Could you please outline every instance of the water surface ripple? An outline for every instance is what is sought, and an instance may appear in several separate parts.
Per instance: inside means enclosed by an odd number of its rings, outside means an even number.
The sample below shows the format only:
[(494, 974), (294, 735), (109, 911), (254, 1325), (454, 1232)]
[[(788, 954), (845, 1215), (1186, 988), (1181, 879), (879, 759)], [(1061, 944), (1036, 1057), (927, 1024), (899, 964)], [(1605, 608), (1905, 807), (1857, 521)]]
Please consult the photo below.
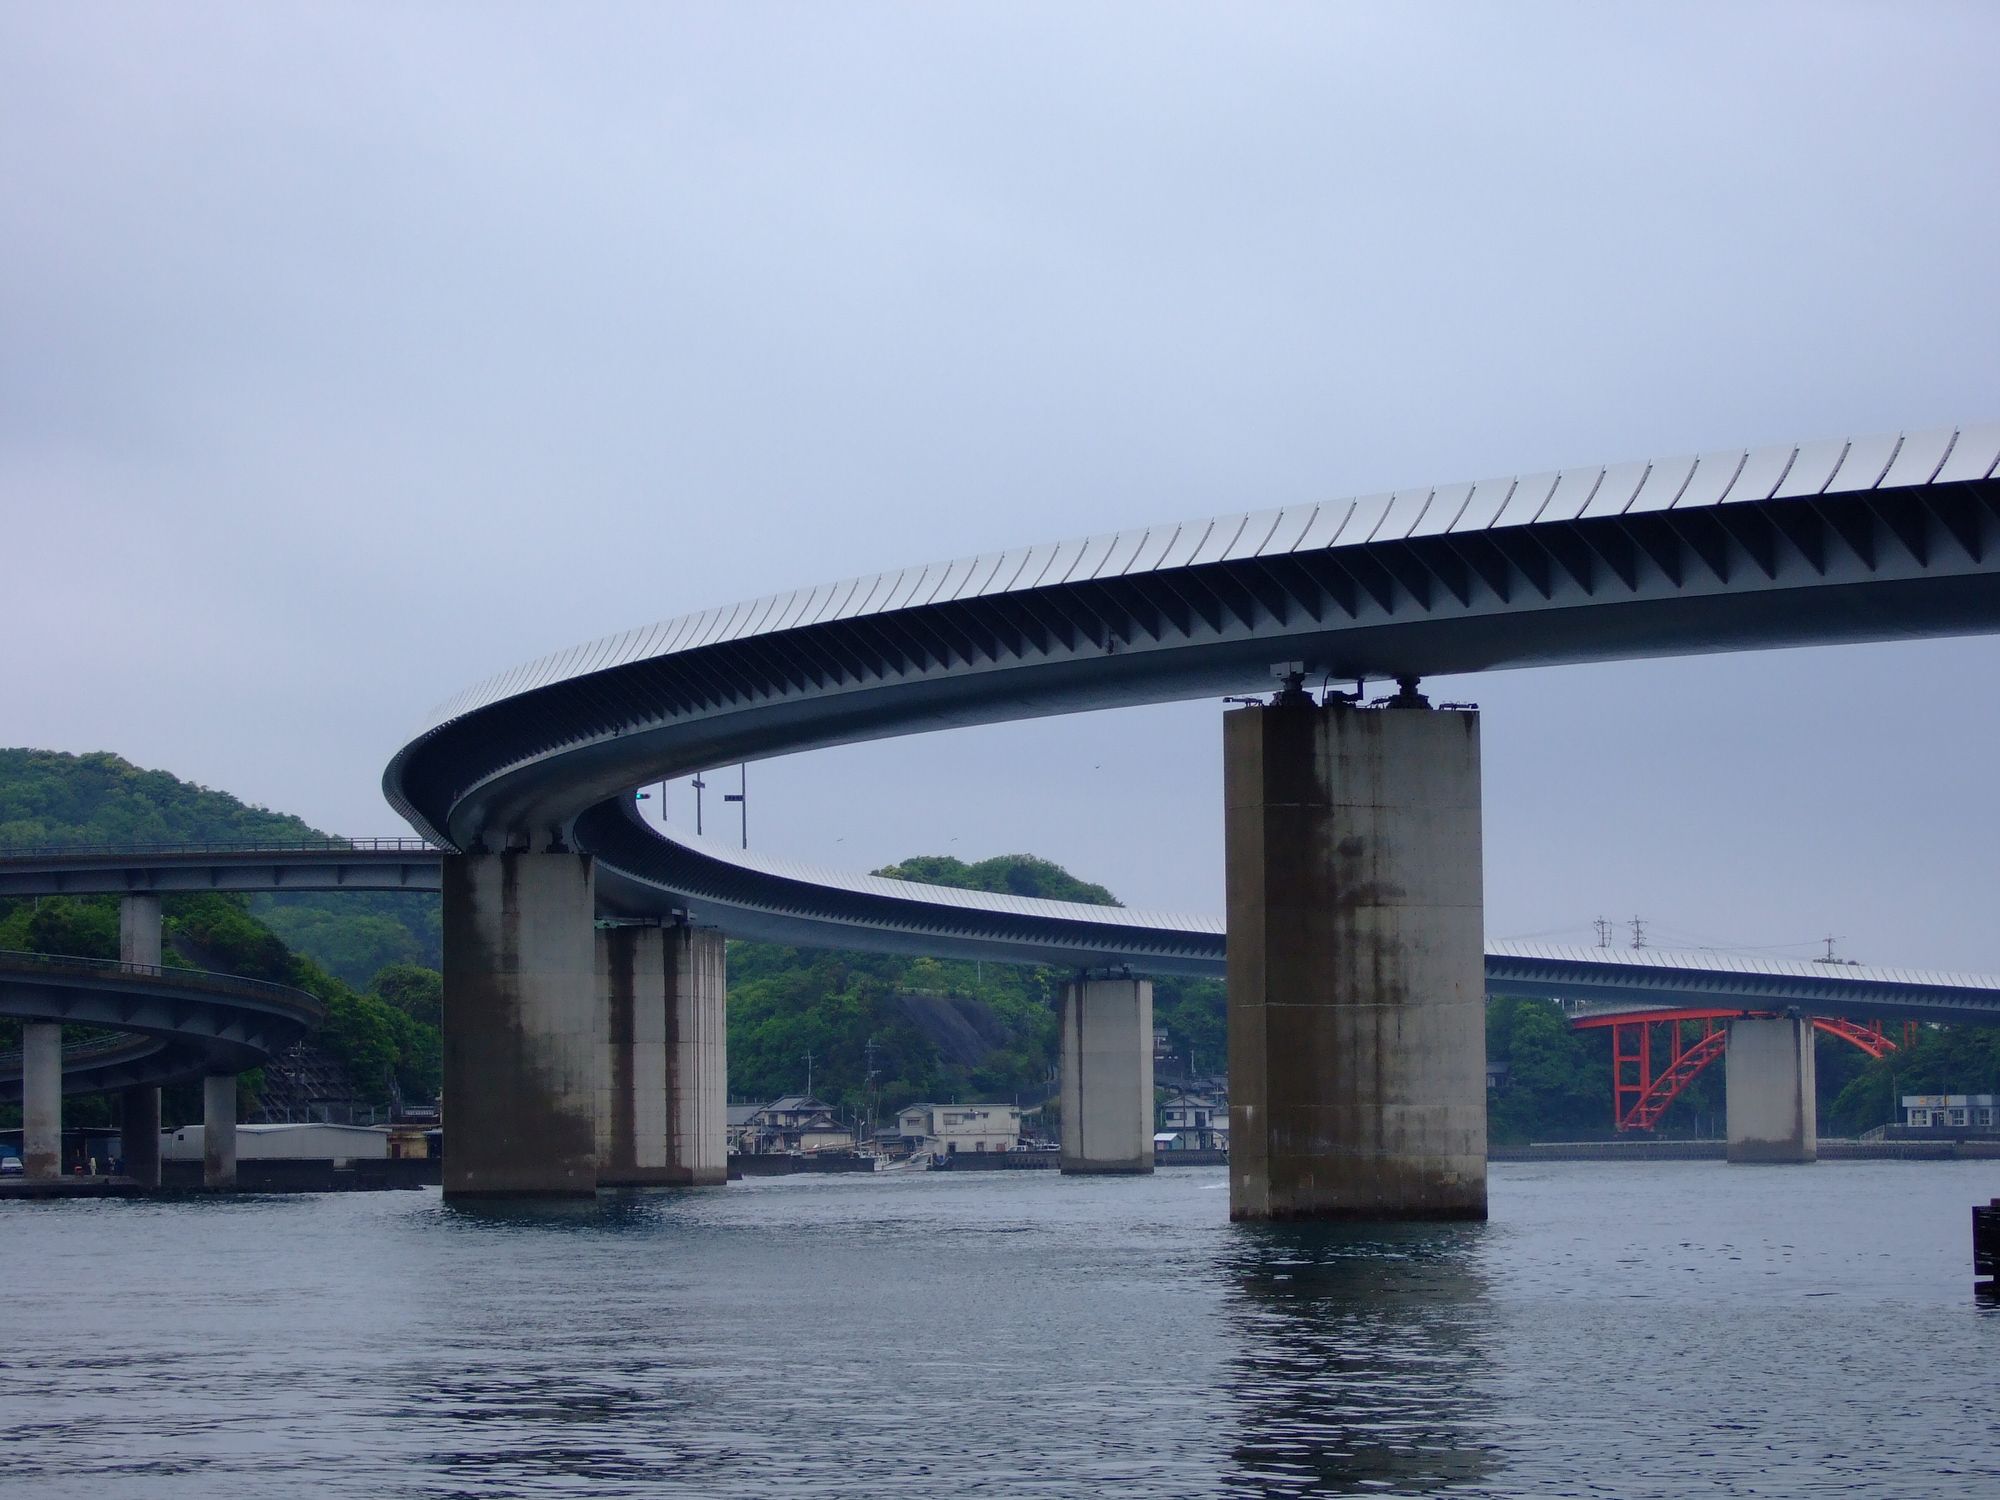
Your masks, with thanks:
[(1066, 1179), (1044, 1172), (781, 1179), (539, 1210), (448, 1210), (436, 1193), (0, 1205), (0, 1490), (45, 1496), (978, 1496), (1454, 1494), (1564, 1496), (2000, 1496), (2000, 1433), (1991, 1392), (2000, 1363), (2000, 1313), (1972, 1295), (1968, 1208), (2000, 1192), (1992, 1164), (1826, 1163), (1794, 1169), (1662, 1163), (1496, 1166), (1489, 1225), (1352, 1229), (1230, 1226), (1221, 1170), (1179, 1169), (1144, 1179)]

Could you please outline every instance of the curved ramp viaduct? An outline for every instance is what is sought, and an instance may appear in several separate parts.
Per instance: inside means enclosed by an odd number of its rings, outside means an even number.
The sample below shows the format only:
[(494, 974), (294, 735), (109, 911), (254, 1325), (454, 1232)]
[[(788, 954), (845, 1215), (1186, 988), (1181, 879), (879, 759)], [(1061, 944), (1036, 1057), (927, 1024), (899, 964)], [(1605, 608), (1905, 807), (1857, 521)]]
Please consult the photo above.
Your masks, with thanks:
[[(2000, 424), (1514, 475), (1155, 527), (860, 577), (684, 616), (556, 653), (470, 688), (442, 706), (385, 770), (386, 797), (433, 844), (444, 907), (448, 1195), (588, 1193), (603, 1184), (721, 1180), (723, 934), (1064, 964), (1078, 971), (1064, 998), (1064, 1162), (1071, 1170), (1143, 1170), (1150, 1138), (1150, 972), (1213, 972), (1229, 954), (1232, 1216), (1250, 1218), (1482, 1216), (1486, 1208), (1482, 997), (1491, 976), (1539, 988), (1723, 983), (1709, 963), (1613, 979), (1601, 959), (1483, 951), (1478, 712), (1426, 701), (1422, 677), (1533, 665), (1988, 632), (2000, 627)], [(650, 831), (634, 812), (634, 788), (727, 763), (936, 728), (1187, 698), (1266, 692), (1271, 698), (1225, 712), (1226, 922), (947, 891), (721, 852)], [(1810, 1152), (1810, 1008), (1838, 1005), (1839, 976), (1765, 974), (1755, 1009), (1799, 1012), (1732, 1023), (1747, 1088), (1780, 1102), (1742, 1143), (1745, 1156)], [(1900, 999), (1985, 1016), (1989, 982), (1929, 975)]]

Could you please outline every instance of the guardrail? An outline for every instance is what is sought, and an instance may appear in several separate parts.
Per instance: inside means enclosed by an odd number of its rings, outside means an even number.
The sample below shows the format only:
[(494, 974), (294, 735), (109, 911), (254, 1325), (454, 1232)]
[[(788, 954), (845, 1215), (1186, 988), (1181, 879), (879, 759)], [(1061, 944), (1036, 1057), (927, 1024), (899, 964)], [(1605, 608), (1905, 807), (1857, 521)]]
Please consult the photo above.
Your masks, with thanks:
[(342, 852), (381, 853), (385, 852), (442, 855), (447, 851), (420, 837), (347, 838), (327, 836), (318, 839), (206, 841), (155, 843), (44, 845), (0, 844), (0, 859), (96, 858), (142, 856), (207, 855)]
[(216, 993), (279, 1000), (292, 1007), (303, 1007), (316, 1017), (323, 1013), (323, 1002), (309, 992), (291, 986), (210, 971), (62, 955), (52, 955), (0, 949), (0, 970), (18, 967), (54, 972), (98, 976), (120, 976), (185, 983)]

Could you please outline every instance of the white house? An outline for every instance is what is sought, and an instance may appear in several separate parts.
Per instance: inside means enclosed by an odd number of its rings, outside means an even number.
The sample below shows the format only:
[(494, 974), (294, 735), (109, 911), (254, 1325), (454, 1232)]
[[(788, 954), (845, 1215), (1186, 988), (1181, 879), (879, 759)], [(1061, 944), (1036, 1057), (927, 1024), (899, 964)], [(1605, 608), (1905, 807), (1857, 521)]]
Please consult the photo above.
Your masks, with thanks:
[(1209, 1088), (1189, 1088), (1173, 1091), (1157, 1106), (1155, 1144), (1157, 1150), (1227, 1150), (1229, 1126), (1227, 1096), (1222, 1090)]
[(924, 1102), (905, 1106), (898, 1114), (899, 1135), (908, 1150), (943, 1156), (969, 1153), (1006, 1152), (1018, 1144), (1020, 1137), (1020, 1109), (1012, 1104), (939, 1104)]

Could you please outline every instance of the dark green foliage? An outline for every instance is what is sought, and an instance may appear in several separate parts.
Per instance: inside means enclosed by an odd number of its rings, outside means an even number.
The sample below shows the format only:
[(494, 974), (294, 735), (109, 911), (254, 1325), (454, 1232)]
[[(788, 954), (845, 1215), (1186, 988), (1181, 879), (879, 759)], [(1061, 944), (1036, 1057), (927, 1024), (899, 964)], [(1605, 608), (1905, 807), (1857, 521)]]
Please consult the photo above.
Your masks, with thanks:
[[(759, 1100), (804, 1091), (810, 1050), (814, 1091), (822, 1098), (856, 1112), (867, 1107), (867, 1043), (874, 1041), (875, 1101), (886, 1110), (920, 1099), (1014, 1099), (1039, 1102), (1053, 1065), (1057, 1028), (1050, 979), (1045, 970), (1018, 966), (965, 964), (880, 955), (793, 949), (736, 942), (730, 948), (729, 1065), (732, 1095)], [(971, 1042), (961, 1050), (950, 1045), (961, 1037)]]
[[(1822, 1132), (1853, 1136), (1880, 1125), (1902, 1122), (1900, 1099), (1904, 1094), (2000, 1093), (2000, 1027), (1926, 1026), (1919, 1031), (1914, 1045), (1907, 1051), (1899, 1050), (1882, 1059), (1866, 1061), (1826, 1105), (1822, 1086)], [(1820, 1059), (1823, 1066), (1826, 1055), (1823, 1037)]]
[(31, 749), (0, 749), (0, 844), (64, 846), (306, 839), (320, 836), (301, 820), (244, 804), (234, 797), (184, 782), (166, 772), (143, 770), (108, 752), (75, 755)]
[(291, 947), (306, 953), (339, 978), (357, 986), (368, 983), (371, 976), (388, 966), (418, 965), (436, 970), (442, 966), (440, 906), (438, 897), (428, 893), (356, 892), (333, 895), (290, 894), (254, 896), (251, 909)]
[(1226, 986), (1222, 981), (1178, 976), (1160, 976), (1154, 980), (1154, 1020), (1156, 1027), (1169, 1031), (1174, 1051), (1184, 1060), (1190, 1072), (1200, 1076), (1222, 1075), (1227, 1071), (1227, 1029)]
[(119, 955), (118, 909), (115, 897), (85, 898), (49, 897), (0, 901), (0, 950), (6, 950), (115, 960)]
[(970, 865), (952, 856), (917, 856), (875, 872), (881, 876), (913, 882), (1093, 905), (1117, 906), (1121, 904), (1102, 886), (1077, 879), (1055, 863), (1029, 855), (1000, 855)]
[[(1056, 1002), (1064, 975), (1048, 968), (835, 951), (803, 950), (741, 941), (730, 945), (729, 1060), (732, 1095), (762, 1100), (805, 1089), (808, 1051), (812, 1052), (814, 1092), (856, 1114), (869, 1109), (867, 1044), (875, 1042), (873, 1103), (883, 1112), (920, 1099), (1016, 1099), (1037, 1104), (1047, 1092), (1057, 1056)], [(877, 872), (890, 878), (1097, 905), (1117, 905), (1110, 893), (1034, 856), (1008, 855), (969, 864), (949, 856), (917, 856)]]
[(1489, 1094), (1489, 1130), (1494, 1143), (1598, 1138), (1611, 1132), (1612, 1120), (1609, 1032), (1573, 1032), (1559, 1007), (1546, 1000), (1497, 996), (1487, 1004), (1488, 1061), (1507, 1064), (1505, 1087)]
[(438, 970), (412, 964), (399, 964), (383, 968), (377, 973), (369, 987), (371, 992), (402, 1013), (427, 1026), (436, 1027), (441, 1024), (442, 998), (442, 977)]

